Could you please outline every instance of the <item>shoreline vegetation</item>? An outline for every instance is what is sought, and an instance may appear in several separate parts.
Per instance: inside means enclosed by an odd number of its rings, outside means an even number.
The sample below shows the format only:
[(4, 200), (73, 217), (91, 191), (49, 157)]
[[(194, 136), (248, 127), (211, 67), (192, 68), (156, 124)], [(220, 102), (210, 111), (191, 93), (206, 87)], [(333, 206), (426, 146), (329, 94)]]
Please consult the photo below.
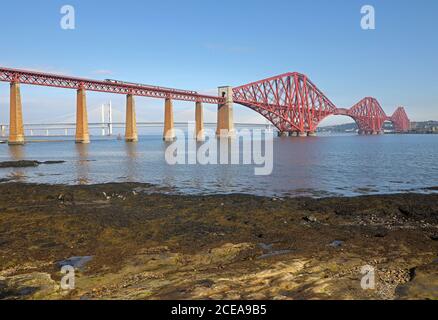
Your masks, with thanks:
[[(438, 299), (438, 194), (417, 194), (373, 195), (350, 198), (272, 198), (238, 194), (209, 196), (173, 195), (154, 190), (154, 186), (136, 183), (118, 183), (95, 185), (44, 185), (10, 182), (0, 184), (0, 299)], [(63, 275), (59, 270), (64, 264), (76, 267), (75, 290), (62, 290), (59, 284)], [(361, 268), (366, 265), (375, 267), (375, 290), (361, 289)]]

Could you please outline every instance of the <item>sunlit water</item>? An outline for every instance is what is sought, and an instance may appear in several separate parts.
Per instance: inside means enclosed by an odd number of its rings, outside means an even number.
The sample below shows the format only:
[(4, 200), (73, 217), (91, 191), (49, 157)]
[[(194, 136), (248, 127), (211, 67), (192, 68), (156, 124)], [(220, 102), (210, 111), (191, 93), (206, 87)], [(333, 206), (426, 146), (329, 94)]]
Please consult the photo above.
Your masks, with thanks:
[(0, 161), (19, 160), (66, 160), (61, 164), (42, 165), (32, 168), (10, 168), (0, 169), (0, 177), (24, 182), (66, 184), (90, 184), (112, 182), (135, 182), (150, 183), (174, 192), (183, 193), (243, 193), (273, 196), (308, 196), (321, 197), (333, 195), (353, 196), (361, 194), (394, 193), (406, 191), (426, 192), (426, 188), (438, 186), (438, 135), (326, 136), (302, 138), (274, 138), (273, 171), (269, 176), (255, 176), (253, 165), (168, 165), (163, 155), (168, 144), (164, 143), (159, 135), (141, 136), (139, 143), (128, 143), (115, 139), (94, 139), (90, 145), (78, 145), (71, 141), (32, 142), (22, 146), (11, 147), (5, 144), (0, 145)]

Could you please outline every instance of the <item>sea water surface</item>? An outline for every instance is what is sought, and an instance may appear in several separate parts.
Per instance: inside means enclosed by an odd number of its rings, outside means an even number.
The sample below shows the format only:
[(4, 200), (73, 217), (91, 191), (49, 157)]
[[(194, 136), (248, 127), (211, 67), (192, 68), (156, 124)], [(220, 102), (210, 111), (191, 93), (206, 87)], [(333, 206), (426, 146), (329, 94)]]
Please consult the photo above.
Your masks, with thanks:
[(115, 138), (96, 138), (88, 145), (75, 144), (72, 140), (54, 138), (49, 142), (30, 142), (23, 146), (0, 145), (0, 161), (21, 160), (64, 160), (65, 163), (45, 165), (29, 168), (0, 168), (0, 179), (34, 183), (63, 184), (91, 184), (113, 182), (135, 182), (148, 183), (167, 189), (171, 192), (197, 194), (240, 193), (269, 196), (303, 196), (322, 197), (335, 195), (350, 196), (365, 194), (395, 193), (408, 191), (417, 192), (434, 192), (428, 188), (438, 186), (438, 135), (388, 135), (368, 136), (348, 135), (299, 138), (295, 137), (273, 138), (273, 171), (271, 175), (257, 177), (254, 173), (254, 165), (169, 165), (165, 160), (165, 151), (169, 144), (162, 141), (161, 135), (140, 136), (139, 143), (126, 143)]

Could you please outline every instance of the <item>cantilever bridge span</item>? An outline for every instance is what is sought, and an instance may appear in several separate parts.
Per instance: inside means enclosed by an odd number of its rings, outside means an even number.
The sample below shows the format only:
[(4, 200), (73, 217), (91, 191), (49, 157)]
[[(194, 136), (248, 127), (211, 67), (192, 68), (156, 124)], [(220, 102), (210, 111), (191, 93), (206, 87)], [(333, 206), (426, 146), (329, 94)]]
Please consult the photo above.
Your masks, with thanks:
[(371, 97), (364, 98), (350, 109), (338, 108), (304, 75), (297, 73), (288, 73), (252, 83), (233, 89), (234, 102), (244, 105), (261, 114), (274, 124), (280, 132), (302, 135), (313, 134), (321, 121), (330, 115), (345, 115), (354, 119), (357, 124), (361, 134), (377, 134), (382, 132), (384, 122), (389, 121), (393, 123), (397, 132), (404, 132), (409, 130), (410, 122), (403, 107), (399, 107), (392, 116), (387, 116), (377, 100)]
[(221, 136), (231, 136), (234, 130), (233, 115), (233, 102), (245, 106), (261, 114), (273, 124), (283, 136), (287, 134), (301, 136), (314, 134), (317, 127), (322, 120), (331, 115), (346, 115), (354, 119), (358, 126), (360, 134), (376, 134), (381, 133), (385, 121), (391, 121), (397, 131), (402, 132), (408, 131), (410, 124), (409, 119), (403, 107), (399, 107), (392, 116), (387, 116), (376, 99), (371, 97), (365, 98), (349, 109), (338, 108), (304, 75), (297, 73), (288, 73), (234, 88), (230, 87), (219, 87), (218, 96), (200, 94), (194, 91), (177, 89), (112, 80), (93, 80), (32, 71), (4, 68), (0, 68), (0, 81), (10, 82), (10, 111), (9, 144), (21, 144), (25, 142), (22, 112), (20, 84), (64, 88), (77, 90), (76, 127), (76, 143), (89, 143), (89, 136), (86, 97), (86, 91), (94, 91), (126, 95), (126, 131), (125, 136), (127, 141), (134, 141), (138, 140), (134, 96), (141, 96), (165, 99), (164, 124), (164, 140), (174, 140), (173, 100), (190, 101), (196, 103), (196, 138), (202, 141), (204, 128), (202, 103), (218, 104), (217, 134)]

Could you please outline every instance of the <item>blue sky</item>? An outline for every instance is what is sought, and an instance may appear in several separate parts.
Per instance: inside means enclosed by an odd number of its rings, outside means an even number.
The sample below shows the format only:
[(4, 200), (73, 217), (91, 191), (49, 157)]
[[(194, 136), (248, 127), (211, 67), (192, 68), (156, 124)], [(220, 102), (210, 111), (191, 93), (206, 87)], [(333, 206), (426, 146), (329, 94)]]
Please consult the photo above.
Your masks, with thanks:
[[(387, 113), (391, 114), (398, 105), (405, 105), (412, 120), (438, 119), (438, 0), (378, 0), (319, 0), (309, 1), (275, 0), (268, 1), (246, 0), (125, 1), (32, 1), (2, 2), (1, 36), (0, 66), (36, 69), (98, 79), (112, 78), (214, 93), (219, 85), (240, 85), (270, 76), (290, 71), (304, 72), (338, 107), (350, 107), (365, 96), (373, 96), (378, 99)], [(75, 91), (22, 86), (25, 122), (58, 121), (72, 119), (75, 111)], [(162, 119), (162, 101), (143, 98), (137, 100), (138, 118), (145, 121), (157, 121)], [(110, 98), (121, 118), (124, 110), (124, 97), (89, 92), (90, 121), (95, 120), (93, 110)], [(60, 8), (66, 4), (74, 6), (76, 13), (76, 30), (64, 30), (60, 28)], [(363, 31), (360, 26), (361, 7), (368, 4), (373, 5), (376, 11), (376, 30)], [(0, 87), (0, 123), (8, 122), (9, 84), (2, 83)], [(175, 102), (176, 121), (184, 121), (192, 117), (194, 108), (190, 103)], [(236, 120), (258, 119), (256, 113), (236, 105)], [(324, 123), (350, 122), (348, 118), (332, 117)], [(214, 118), (215, 106), (208, 106), (206, 111), (207, 119)]]

